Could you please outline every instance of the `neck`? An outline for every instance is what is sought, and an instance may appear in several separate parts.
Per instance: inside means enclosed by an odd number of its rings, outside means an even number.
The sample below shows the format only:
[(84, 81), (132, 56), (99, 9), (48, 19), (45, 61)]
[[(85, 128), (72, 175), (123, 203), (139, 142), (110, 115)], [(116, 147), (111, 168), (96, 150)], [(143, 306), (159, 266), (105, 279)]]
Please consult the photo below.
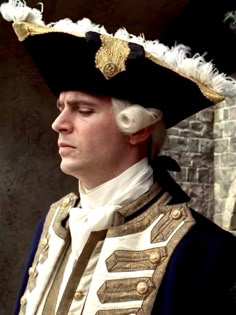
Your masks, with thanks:
[(153, 183), (153, 171), (151, 167), (148, 163), (147, 157), (126, 170), (122, 173), (116, 177), (92, 189), (87, 189), (87, 187), (84, 187), (83, 183), (79, 182), (79, 189), (81, 200), (82, 207), (91, 209), (106, 205), (114, 204), (118, 205), (122, 205), (135, 199), (148, 190)]
[(81, 182), (85, 188), (89, 190), (94, 188), (102, 184), (115, 178), (146, 157), (144, 156), (140, 156), (135, 159), (130, 160), (126, 160), (125, 163), (118, 163), (114, 160), (115, 167), (107, 169), (106, 166), (100, 167), (98, 171), (97, 170), (95, 175), (94, 173), (90, 176), (79, 176), (81, 177), (77, 179)]

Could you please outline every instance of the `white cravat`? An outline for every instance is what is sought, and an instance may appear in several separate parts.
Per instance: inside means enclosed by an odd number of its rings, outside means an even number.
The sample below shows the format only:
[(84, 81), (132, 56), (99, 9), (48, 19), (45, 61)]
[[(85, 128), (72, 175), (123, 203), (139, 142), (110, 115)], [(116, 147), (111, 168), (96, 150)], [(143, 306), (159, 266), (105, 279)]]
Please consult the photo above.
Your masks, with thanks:
[(149, 190), (149, 189), (153, 183), (153, 170), (149, 165), (146, 157), (134, 165), (118, 176), (106, 182), (91, 190), (85, 189), (81, 183), (79, 184), (80, 200), (81, 207), (75, 207), (70, 209), (69, 214), (69, 227), (71, 235), (71, 247), (72, 251), (67, 264), (60, 290), (57, 303), (58, 305), (66, 285), (73, 268), (75, 262), (79, 257), (92, 231), (97, 231), (105, 229), (111, 226), (114, 212), (126, 204), (130, 203)]
[(81, 208), (71, 208), (70, 211), (69, 225), (72, 241), (72, 252), (76, 259), (78, 258), (84, 246), (87, 241), (91, 231), (97, 231), (102, 230), (111, 226), (114, 212), (122, 206), (131, 202), (147, 191), (153, 183), (153, 173), (152, 169), (148, 164), (147, 158), (145, 158), (134, 165), (118, 176), (106, 182), (91, 190), (86, 190), (80, 182), (79, 187)]

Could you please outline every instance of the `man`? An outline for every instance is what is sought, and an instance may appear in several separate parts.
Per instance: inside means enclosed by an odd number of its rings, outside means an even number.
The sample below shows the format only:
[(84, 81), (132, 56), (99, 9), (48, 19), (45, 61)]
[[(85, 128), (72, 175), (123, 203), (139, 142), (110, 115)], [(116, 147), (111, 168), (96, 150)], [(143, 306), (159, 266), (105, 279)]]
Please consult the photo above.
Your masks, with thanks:
[(34, 245), (27, 265), (28, 275), (24, 278), (20, 292), (21, 301), (16, 307), (15, 314), (39, 315), (44, 314), (83, 314), (87, 315), (126, 314), (151, 314), (166, 315), (189, 314), (235, 314), (236, 242), (234, 237), (188, 207), (188, 197), (170, 177), (166, 168), (176, 166), (173, 161), (157, 157), (164, 142), (167, 128), (196, 112), (236, 94), (236, 82), (216, 72), (212, 64), (206, 63), (201, 56), (188, 57), (188, 48), (180, 46), (170, 49), (156, 41), (152, 42), (132, 36), (121, 30), (113, 36), (106, 33), (103, 27), (94, 26), (88, 19), (75, 23), (68, 20), (45, 26), (40, 12), (20, 2), (11, 2), (1, 6), (1, 13), (6, 19), (15, 21), (13, 25), (19, 39), (23, 41), (52, 91), (58, 97), (57, 104), (60, 113), (51, 127), (58, 133), (58, 142), (62, 171), (78, 179), (79, 197), (73, 193), (52, 204), (45, 220), (38, 227)]

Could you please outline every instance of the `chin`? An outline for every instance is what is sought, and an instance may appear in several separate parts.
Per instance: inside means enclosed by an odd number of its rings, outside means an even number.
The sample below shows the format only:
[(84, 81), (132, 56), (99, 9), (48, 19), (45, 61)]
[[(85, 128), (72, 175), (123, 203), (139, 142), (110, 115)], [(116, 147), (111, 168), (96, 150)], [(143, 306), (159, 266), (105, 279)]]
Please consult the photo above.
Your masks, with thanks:
[(79, 173), (79, 167), (77, 163), (75, 166), (75, 163), (71, 163), (68, 161), (63, 161), (62, 159), (60, 166), (61, 171), (65, 174), (67, 175), (74, 176), (72, 177), (78, 178), (77, 174)]
[(68, 175), (74, 176), (73, 168), (71, 164), (70, 166), (70, 164), (63, 161), (62, 161), (60, 165), (60, 168), (62, 172)]

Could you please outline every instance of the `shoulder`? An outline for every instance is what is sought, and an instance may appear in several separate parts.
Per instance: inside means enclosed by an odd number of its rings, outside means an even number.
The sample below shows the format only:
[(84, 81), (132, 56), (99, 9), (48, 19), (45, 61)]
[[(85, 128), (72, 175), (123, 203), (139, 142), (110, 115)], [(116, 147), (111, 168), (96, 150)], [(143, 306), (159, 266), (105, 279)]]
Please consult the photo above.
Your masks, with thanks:
[(205, 242), (213, 243), (217, 243), (219, 247), (225, 243), (229, 243), (233, 245), (234, 246), (236, 246), (236, 238), (233, 234), (214, 223), (213, 221), (205, 217), (205, 216), (198, 212), (193, 209), (190, 209), (191, 212), (194, 219), (195, 219), (196, 223), (195, 229), (197, 234), (202, 236), (205, 240)]
[(204, 268), (210, 272), (214, 270), (218, 272), (218, 278), (225, 273), (235, 273), (236, 257), (236, 237), (230, 232), (225, 230), (201, 214), (192, 209), (190, 210), (195, 221), (195, 225), (191, 228), (177, 248), (177, 252), (176, 253), (178, 257), (182, 255), (187, 257), (187, 259), (191, 260), (192, 264), (204, 264)]
[(46, 216), (44, 224), (43, 233), (47, 233), (45, 232), (48, 231), (51, 226), (56, 234), (60, 234), (61, 232), (61, 228), (63, 225), (63, 221), (65, 221), (68, 216), (69, 210), (72, 207), (76, 205), (79, 199), (79, 197), (73, 192), (66, 195), (53, 203), (52, 203)]
[(78, 201), (79, 197), (74, 193), (72, 192), (64, 196), (50, 205), (49, 211), (48, 213), (52, 211), (53, 213), (53, 211), (55, 212), (57, 208), (60, 208), (63, 212), (63, 210), (68, 208), (69, 207), (74, 206), (75, 202)]
[(50, 207), (46, 217), (46, 220), (50, 220), (56, 215), (60, 218), (64, 218), (68, 213), (69, 209), (75, 205), (79, 199), (79, 197), (74, 193), (72, 192), (64, 196), (50, 205)]

